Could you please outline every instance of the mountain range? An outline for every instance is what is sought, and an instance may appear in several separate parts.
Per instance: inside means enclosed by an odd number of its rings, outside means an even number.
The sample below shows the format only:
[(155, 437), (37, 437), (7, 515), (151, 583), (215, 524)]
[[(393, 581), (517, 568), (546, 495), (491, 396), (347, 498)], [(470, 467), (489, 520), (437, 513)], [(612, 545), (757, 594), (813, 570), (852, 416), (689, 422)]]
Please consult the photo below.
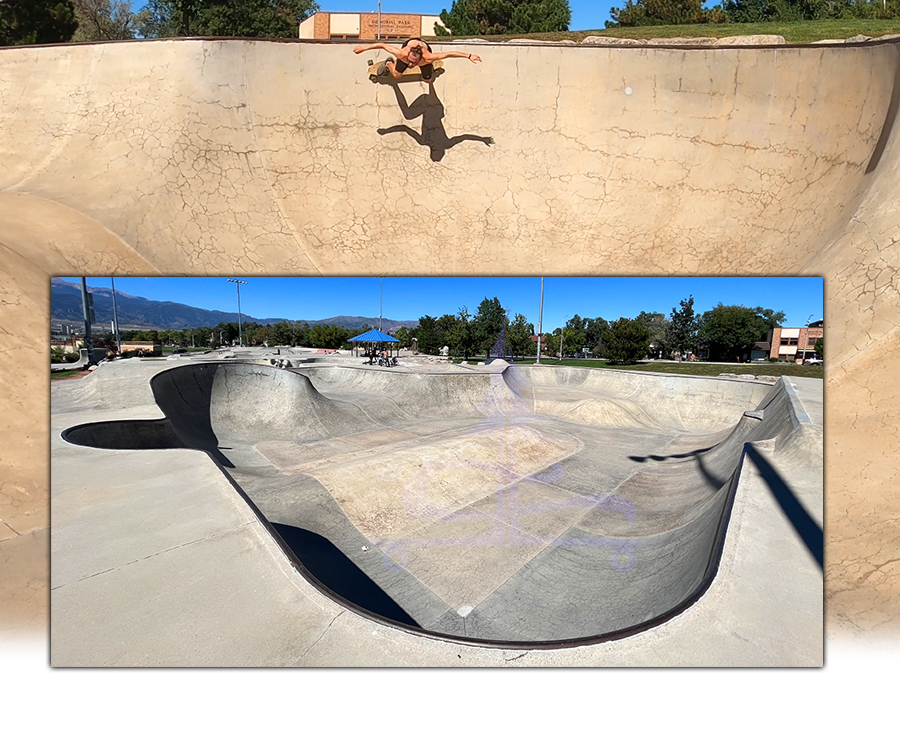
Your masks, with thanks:
[[(116, 305), (120, 329), (147, 329), (170, 330), (205, 326), (214, 327), (223, 322), (238, 322), (238, 313), (202, 309), (180, 303), (157, 301), (116, 291)], [(81, 327), (83, 323), (81, 285), (56, 278), (51, 278), (51, 323), (63, 323)], [(377, 329), (379, 318), (352, 316), (340, 316), (324, 319), (257, 318), (241, 313), (241, 321), (268, 325), (281, 321), (292, 321), (305, 322), (311, 325), (336, 325), (351, 329), (359, 329), (366, 325)], [(109, 326), (113, 318), (113, 294), (111, 289), (87, 287), (93, 295), (96, 324)], [(418, 326), (418, 321), (382, 319), (382, 329), (389, 333), (403, 326), (413, 328)]]

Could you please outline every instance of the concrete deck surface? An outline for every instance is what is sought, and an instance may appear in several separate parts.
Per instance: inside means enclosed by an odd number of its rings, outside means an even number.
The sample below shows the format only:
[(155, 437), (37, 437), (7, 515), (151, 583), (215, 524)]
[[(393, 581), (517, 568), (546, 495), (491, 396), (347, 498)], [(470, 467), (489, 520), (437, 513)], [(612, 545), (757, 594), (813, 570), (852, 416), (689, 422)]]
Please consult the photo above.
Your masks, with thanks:
[[(407, 273), (419, 266), (437, 272), (520, 274), (524, 267), (570, 274), (657, 273), (749, 274), (802, 273), (824, 275), (829, 345), (827, 378), (829, 547), (826, 564), (829, 634), (896, 634), (900, 576), (896, 544), (896, 442), (897, 374), (891, 360), (897, 334), (900, 202), (897, 153), (898, 49), (896, 41), (809, 47), (718, 49), (480, 46), (484, 65), (450, 69), (437, 84), (437, 100), (418, 99), (426, 89), (404, 86), (403, 97), (427, 113), (432, 146), (461, 134), (490, 135), (494, 145), (465, 140), (441, 152), (390, 128), (403, 123), (420, 132), (421, 118), (408, 119), (393, 88), (369, 84), (347, 45), (192, 40), (1, 49), (0, 57), (0, 285), (2, 292), (0, 396), (0, 543), (24, 571), (4, 574), (2, 640), (24, 628), (43, 632), (49, 576), (34, 547), (49, 525), (48, 424), (38, 413), (48, 409), (47, 373), (49, 275), (157, 273)], [(432, 195), (427, 206), (405, 201), (385, 174), (399, 174)], [(397, 249), (388, 237), (413, 232), (424, 238), (415, 246)]]
[[(103, 365), (86, 379), (53, 386), (51, 660), (60, 666), (499, 665), (512, 658), (512, 643), (493, 650), (472, 648), (466, 641), (520, 642), (518, 665), (817, 665), (823, 663), (822, 573), (754, 464), (740, 454), (751, 439), (820, 526), (822, 519), (821, 425), (796, 423), (806, 410), (783, 384), (551, 368), (493, 366), (438, 375), (320, 363), (288, 371), (241, 362), (131, 361)], [(663, 615), (699, 588), (715, 549), (718, 521), (735, 495), (721, 566), (706, 593), (676, 619), (626, 639), (565, 650), (536, 650), (536, 642), (599, 636)], [(332, 590), (374, 614), (394, 620), (393, 629), (324, 596), (299, 575), (237, 489), (260, 511), (318, 580), (327, 584), (331, 566), (343, 562)], [(213, 453), (180, 449), (148, 433), (148, 421), (164, 415), (179, 442)], [(374, 600), (345, 582), (351, 573), (363, 574), (380, 589)], [(397, 622), (460, 638), (460, 642), (422, 638), (396, 627)], [(539, 414), (555, 393), (581, 406)], [(335, 548), (320, 565), (315, 550), (323, 538)], [(821, 401), (821, 385), (805, 392), (811, 402)], [(631, 560), (626, 572), (615, 561), (623, 551)], [(604, 404), (603, 420), (590, 406)]]

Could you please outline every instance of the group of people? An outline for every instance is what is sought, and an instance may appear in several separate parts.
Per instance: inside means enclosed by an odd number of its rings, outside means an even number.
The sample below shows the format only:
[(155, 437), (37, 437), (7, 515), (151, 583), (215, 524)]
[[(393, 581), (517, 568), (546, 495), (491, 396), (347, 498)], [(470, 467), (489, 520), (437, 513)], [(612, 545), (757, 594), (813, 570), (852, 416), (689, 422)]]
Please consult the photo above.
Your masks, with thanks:
[(368, 356), (369, 360), (366, 364), (377, 364), (387, 366), (397, 366), (397, 359), (390, 356), (387, 350), (378, 350), (373, 346), (369, 348), (366, 356)]

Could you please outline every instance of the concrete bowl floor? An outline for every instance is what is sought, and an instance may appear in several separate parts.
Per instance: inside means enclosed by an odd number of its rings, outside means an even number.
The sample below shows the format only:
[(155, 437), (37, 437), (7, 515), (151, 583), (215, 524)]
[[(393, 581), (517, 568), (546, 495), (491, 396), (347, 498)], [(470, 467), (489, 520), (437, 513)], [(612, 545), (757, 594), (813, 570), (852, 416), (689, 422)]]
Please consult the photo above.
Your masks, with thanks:
[(350, 609), (395, 626), (473, 642), (546, 643), (628, 634), (666, 619), (699, 598), (716, 573), (747, 442), (777, 449), (800, 469), (821, 475), (821, 431), (796, 411), (790, 383), (648, 375), (573, 368), (508, 367), (503, 364), (452, 374), (315, 365), (290, 369), (231, 361), (174, 366), (152, 377), (151, 393), (166, 418), (94, 422), (69, 428), (63, 436), (72, 444), (101, 448), (147, 449), (192, 448), (206, 451), (239, 488), (304, 576)]

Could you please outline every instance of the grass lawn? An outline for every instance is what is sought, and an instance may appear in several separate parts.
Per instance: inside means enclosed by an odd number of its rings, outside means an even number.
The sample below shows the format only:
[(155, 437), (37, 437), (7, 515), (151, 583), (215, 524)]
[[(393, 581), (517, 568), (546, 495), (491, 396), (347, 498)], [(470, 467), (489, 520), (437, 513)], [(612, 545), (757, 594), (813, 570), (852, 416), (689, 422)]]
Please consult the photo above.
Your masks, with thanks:
[(51, 371), (51, 381), (61, 380), (71, 378), (84, 377), (87, 373), (79, 368), (74, 370), (69, 370)]
[[(621, 38), (644, 39), (683, 37), (718, 37), (753, 35), (782, 35), (789, 44), (805, 44), (827, 39), (847, 39), (861, 34), (874, 38), (890, 34), (900, 34), (900, 20), (848, 19), (831, 20), (742, 24), (733, 23), (666, 26), (651, 26), (603, 29), (584, 31), (555, 32), (482, 37), (488, 41), (506, 41), (516, 38), (530, 38), (551, 41), (572, 40), (578, 42), (588, 36), (607, 36)], [(472, 37), (438, 37), (442, 39)]]
[[(804, 366), (793, 364), (756, 363), (750, 364), (708, 364), (700, 362), (677, 363), (673, 362), (639, 362), (633, 365), (610, 365), (605, 360), (591, 359), (567, 359), (560, 362), (555, 359), (542, 358), (541, 365), (559, 365), (604, 368), (619, 370), (716, 377), (723, 373), (765, 375), (778, 377), (786, 375), (797, 377), (824, 378), (824, 366)], [(516, 361), (516, 364), (535, 364), (533, 359)]]

